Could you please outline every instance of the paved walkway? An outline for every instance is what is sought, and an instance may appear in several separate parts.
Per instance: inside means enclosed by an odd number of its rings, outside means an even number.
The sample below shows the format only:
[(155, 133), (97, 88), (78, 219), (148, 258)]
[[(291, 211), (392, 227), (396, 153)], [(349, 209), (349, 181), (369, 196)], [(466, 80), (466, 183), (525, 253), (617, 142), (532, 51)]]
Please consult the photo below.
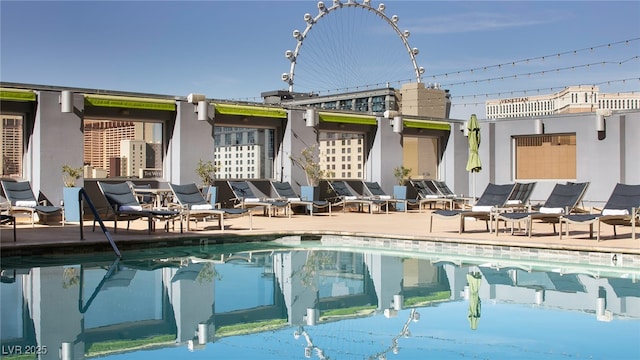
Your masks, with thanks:
[[(589, 239), (588, 226), (572, 226), (570, 237), (554, 235), (552, 224), (533, 223), (534, 235), (530, 238), (524, 232), (517, 232), (513, 235), (503, 229), (498, 236), (486, 231), (484, 222), (471, 220), (466, 222), (466, 232), (458, 235), (458, 221), (439, 218), (434, 218), (433, 232), (429, 233), (429, 210), (420, 213), (416, 210), (406, 213), (398, 212), (369, 214), (337, 211), (331, 217), (324, 213), (311, 216), (303, 215), (267, 217), (257, 213), (253, 217), (253, 230), (249, 230), (249, 216), (227, 220), (225, 232), (221, 232), (214, 221), (192, 225), (191, 231), (180, 232), (179, 227), (167, 233), (162, 228), (162, 224), (149, 236), (146, 231), (146, 220), (132, 221), (130, 229), (120, 228), (114, 234), (112, 221), (105, 222), (112, 237), (121, 249), (149, 242), (164, 246), (191, 243), (203, 238), (216, 239), (221, 242), (241, 239), (252, 240), (274, 234), (331, 234), (397, 238), (413, 240), (426, 240), (539, 248), (630, 254), (640, 254), (640, 239), (631, 239), (631, 227), (617, 227), (618, 236), (614, 239), (612, 226), (603, 225), (603, 240)], [(92, 221), (84, 221), (84, 240), (80, 239), (80, 224), (52, 225), (38, 225), (34, 228), (27, 224), (18, 224), (17, 241), (13, 241), (11, 227), (0, 226), (0, 248), (3, 256), (14, 254), (45, 253), (55, 251), (86, 251), (110, 249), (109, 243), (99, 226), (92, 232)], [(119, 222), (119, 227), (125, 227), (125, 222)]]

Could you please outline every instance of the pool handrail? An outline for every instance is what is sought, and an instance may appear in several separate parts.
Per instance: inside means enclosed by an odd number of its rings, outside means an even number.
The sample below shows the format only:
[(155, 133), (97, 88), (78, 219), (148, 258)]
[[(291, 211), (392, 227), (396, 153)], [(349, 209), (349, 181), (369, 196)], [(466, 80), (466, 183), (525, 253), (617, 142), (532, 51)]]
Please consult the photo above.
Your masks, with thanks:
[[(101, 228), (107, 239), (110, 243), (114, 251), (119, 258), (121, 258), (121, 253), (111, 235), (104, 224), (98, 212), (90, 198), (84, 188), (81, 188), (78, 194), (79, 209), (83, 209), (83, 196), (94, 215), (94, 227), (97, 220)], [(81, 214), (80, 219), (80, 239), (84, 241), (83, 230), (83, 217)]]

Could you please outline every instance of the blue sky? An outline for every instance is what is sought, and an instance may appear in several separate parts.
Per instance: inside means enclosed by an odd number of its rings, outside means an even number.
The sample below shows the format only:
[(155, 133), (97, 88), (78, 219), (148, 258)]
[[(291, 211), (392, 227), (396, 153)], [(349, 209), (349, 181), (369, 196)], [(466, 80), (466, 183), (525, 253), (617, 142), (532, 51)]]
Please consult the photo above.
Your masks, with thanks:
[[(11, 82), (185, 96), (190, 93), (203, 93), (209, 98), (260, 101), (261, 92), (288, 89), (280, 74), (289, 71), (291, 63), (283, 54), (297, 46), (291, 31), (305, 29), (304, 14), (318, 15), (315, 1), (24, 1), (0, 0), (0, 80)], [(488, 99), (551, 93), (570, 85), (597, 84), (602, 92), (640, 91), (640, 1), (386, 1), (386, 16), (399, 15), (399, 30), (410, 30), (409, 45), (420, 49), (416, 62), (425, 69), (422, 82), (440, 84), (451, 92), (453, 104), (451, 118), (466, 119), (473, 112), (484, 118), (484, 101)], [(296, 65), (295, 91), (329, 91), (353, 85), (340, 82), (353, 75), (358, 85), (375, 85), (385, 76), (394, 88), (407, 81), (416, 81), (408, 55), (393, 28), (370, 12), (359, 8), (332, 12), (320, 20), (308, 34)], [(372, 6), (377, 7), (381, 2), (372, 0)], [(320, 69), (320, 75), (309, 70)]]

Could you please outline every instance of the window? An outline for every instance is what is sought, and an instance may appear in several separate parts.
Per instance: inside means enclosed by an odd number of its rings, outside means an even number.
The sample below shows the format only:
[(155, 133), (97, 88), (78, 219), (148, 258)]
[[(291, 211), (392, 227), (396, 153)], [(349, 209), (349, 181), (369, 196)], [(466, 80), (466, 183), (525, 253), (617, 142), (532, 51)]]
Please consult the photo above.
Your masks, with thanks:
[[(335, 148), (330, 149), (332, 154), (336, 152), (343, 155), (336, 158), (335, 156), (331, 156), (331, 161), (337, 163), (337, 169), (348, 170), (358, 167), (362, 169), (363, 163), (363, 156), (359, 154), (357, 162), (352, 162), (353, 157), (349, 155), (353, 152), (350, 146), (354, 146), (356, 143), (363, 144), (364, 134), (362, 133), (351, 133), (321, 132), (319, 138), (322, 148), (323, 144), (336, 143)], [(362, 179), (359, 174), (358, 177), (352, 177), (357, 174), (354, 172), (346, 171), (342, 173), (332, 173), (327, 176), (329, 179), (338, 177), (342, 174), (342, 178)], [(324, 165), (325, 157), (321, 157), (321, 165)], [(335, 165), (332, 163), (332, 169), (335, 170)], [(334, 151), (336, 147), (339, 151)], [(362, 149), (362, 145), (358, 148)]]
[[(96, 178), (127, 176), (139, 176), (138, 171), (134, 168), (149, 169), (162, 169), (164, 152), (163, 135), (163, 123), (146, 121), (135, 119), (115, 119), (99, 120), (86, 118), (84, 122), (84, 135), (83, 139), (84, 157), (84, 164), (89, 166), (89, 177)], [(137, 148), (141, 148), (140, 161), (136, 164), (133, 152)], [(123, 158), (131, 159), (130, 167), (125, 168), (121, 162)], [(124, 141), (131, 141), (131, 148), (120, 146)], [(135, 143), (141, 145), (136, 148)]]
[(367, 98), (358, 98), (360, 99), (356, 99), (355, 106), (355, 111), (367, 112), (369, 110), (368, 103), (369, 99)]
[(576, 179), (576, 134), (557, 134), (555, 135), (541, 135), (514, 137), (515, 148), (516, 152), (515, 159), (516, 180), (527, 179)]
[(438, 170), (439, 160), (441, 156), (439, 148), (439, 138), (435, 137), (420, 137), (406, 136), (403, 140), (403, 162), (404, 166), (411, 169), (410, 176), (415, 179), (429, 179), (438, 178)]
[(375, 112), (383, 112), (385, 109), (384, 96), (377, 96), (372, 98), (372, 111)]
[(1, 123), (0, 130), (1, 134), (0, 144), (2, 164), (0, 175), (11, 177), (23, 177), (23, 165), (22, 161), (23, 157), (23, 117), (14, 115), (3, 115), (1, 117)]

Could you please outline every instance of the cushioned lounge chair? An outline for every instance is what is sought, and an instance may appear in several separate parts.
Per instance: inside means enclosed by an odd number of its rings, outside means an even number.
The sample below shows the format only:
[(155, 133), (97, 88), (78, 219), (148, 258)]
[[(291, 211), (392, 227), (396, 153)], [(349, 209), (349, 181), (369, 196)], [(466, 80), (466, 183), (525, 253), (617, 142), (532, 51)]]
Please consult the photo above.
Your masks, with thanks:
[(349, 205), (356, 205), (361, 212), (366, 205), (369, 213), (373, 213), (373, 207), (375, 206), (379, 209), (385, 208), (386, 213), (388, 213), (389, 201), (380, 199), (373, 199), (357, 193), (344, 181), (337, 180), (339, 181), (330, 181), (329, 185), (335, 194), (334, 198), (336, 201), (332, 206), (342, 206), (344, 212)]
[[(497, 230), (500, 221), (504, 222), (512, 225), (512, 233), (513, 231), (513, 224), (525, 221), (527, 224), (527, 232), (529, 237), (531, 237), (533, 220), (536, 220), (540, 222), (553, 224), (553, 231), (556, 232), (555, 224), (559, 222), (561, 216), (575, 212), (578, 205), (582, 200), (590, 183), (587, 182), (583, 183), (578, 183), (556, 184), (550, 195), (542, 206), (537, 211), (515, 212), (500, 212), (495, 217)], [(496, 231), (497, 236), (500, 231)]]
[(447, 204), (449, 209), (453, 209), (453, 199), (449, 197), (442, 196), (435, 191), (428, 185), (426, 180), (410, 180), (409, 182), (415, 190), (417, 194), (417, 198), (407, 200), (407, 206), (419, 206), (419, 211), (422, 212), (424, 205), (429, 204), (429, 205), (434, 204), (442, 203), (446, 209)]
[(307, 200), (303, 199), (295, 193), (289, 182), (280, 182), (272, 181), (271, 184), (274, 190), (278, 197), (284, 201), (288, 201), (291, 206), (305, 206), (305, 209), (309, 209), (309, 214), (312, 216), (314, 212), (314, 209), (320, 209), (327, 208), (330, 216), (331, 214), (331, 203), (326, 200)]
[(195, 183), (191, 183), (182, 185), (174, 184), (170, 183), (169, 186), (173, 193), (174, 199), (180, 207), (182, 216), (187, 222), (187, 230), (190, 230), (190, 223), (191, 219), (200, 220), (204, 220), (210, 217), (216, 217), (221, 231), (224, 231), (225, 227), (224, 222), (226, 218), (242, 216), (248, 215), (250, 223), (250, 230), (252, 230), (252, 217), (251, 213), (248, 209), (234, 208), (218, 208), (206, 201), (204, 196)]
[(559, 222), (560, 227), (559, 231), (561, 239), (563, 233), (562, 228), (563, 224), (567, 225), (566, 235), (569, 236), (569, 224), (574, 224), (589, 225), (590, 237), (593, 238), (593, 225), (597, 223), (597, 240), (600, 241), (601, 236), (600, 234), (601, 224), (613, 225), (614, 238), (617, 236), (616, 229), (616, 225), (631, 226), (632, 239), (636, 239), (636, 226), (640, 224), (640, 214), (638, 210), (640, 207), (640, 185), (629, 185), (618, 183), (615, 187), (604, 207), (599, 214), (569, 214), (561, 216)]
[[(63, 208), (50, 205), (50, 204), (37, 201), (29, 181), (24, 181), (17, 182), (11, 181), (1, 181), (2, 188), (9, 205), (8, 215), (15, 217), (19, 217), (19, 215), (27, 215), (31, 220), (32, 227), (35, 226), (35, 215), (37, 214), (43, 221), (46, 225), (49, 216), (59, 215), (63, 216)], [(64, 221), (61, 223), (64, 225)]]
[(404, 205), (404, 212), (407, 212), (407, 199), (397, 199), (393, 198), (393, 196), (386, 194), (379, 184), (378, 182), (371, 182), (363, 181), (363, 189), (367, 192), (366, 196), (370, 199), (379, 200), (384, 200), (390, 203), (394, 203), (397, 210), (398, 207), (397, 204), (400, 203)]
[(291, 217), (291, 210), (289, 202), (267, 197), (266, 195), (261, 193), (256, 189), (254, 189), (248, 181), (228, 181), (228, 184), (232, 191), (235, 197), (233, 200), (235, 203), (235, 207), (244, 209), (248, 209), (262, 206), (269, 217), (279, 209), (283, 209), (288, 216)]
[(436, 210), (430, 213), (429, 233), (432, 231), (433, 217), (438, 217), (448, 219), (456, 219), (460, 222), (459, 227), (459, 233), (465, 232), (465, 218), (474, 218), (478, 220), (484, 220), (487, 227), (487, 231), (490, 231), (490, 224), (493, 220), (495, 209), (504, 207), (514, 188), (514, 184), (496, 185), (498, 184), (489, 183), (475, 205), (469, 210)]
[[(130, 221), (142, 218), (146, 218), (148, 222), (148, 233), (150, 234), (154, 227), (154, 220), (165, 220), (165, 228), (168, 232), (169, 228), (168, 220), (174, 220), (181, 216), (181, 212), (176, 210), (143, 208), (130, 186), (126, 182), (113, 184), (98, 181), (97, 184), (101, 192), (109, 204), (109, 211), (107, 217), (112, 216), (114, 221), (114, 232), (117, 232), (117, 224), (118, 220), (122, 220), (127, 221), (127, 228), (128, 230)], [(180, 222), (180, 229), (182, 233), (182, 222)]]

